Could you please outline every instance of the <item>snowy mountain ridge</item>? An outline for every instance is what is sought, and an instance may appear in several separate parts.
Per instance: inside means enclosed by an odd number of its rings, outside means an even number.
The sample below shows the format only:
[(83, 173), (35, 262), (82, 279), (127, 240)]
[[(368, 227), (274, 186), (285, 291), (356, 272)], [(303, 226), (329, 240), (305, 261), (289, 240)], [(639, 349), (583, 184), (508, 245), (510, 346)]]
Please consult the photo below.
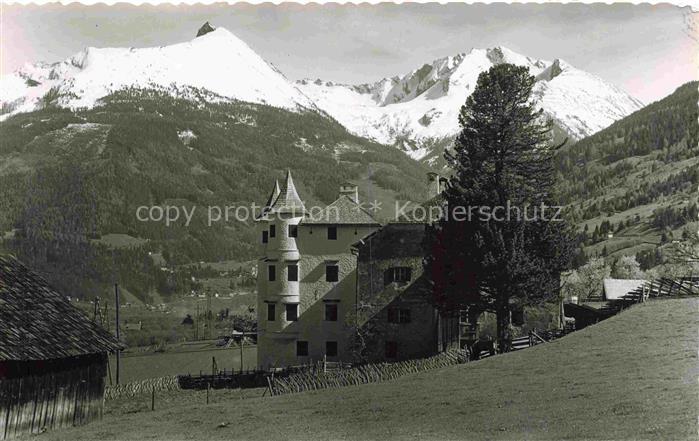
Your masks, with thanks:
[(353, 133), (385, 144), (399, 146), (416, 159), (425, 159), (439, 154), (442, 145), (458, 132), (458, 112), (474, 88), (479, 74), (500, 63), (511, 63), (528, 67), (537, 80), (533, 96), (548, 116), (575, 140), (591, 135), (642, 107), (642, 103), (602, 79), (573, 67), (561, 60), (548, 61), (532, 59), (505, 48), (473, 49), (466, 53), (439, 58), (406, 74), (382, 79), (371, 84), (347, 85), (321, 81), (302, 80), (294, 83), (225, 28), (214, 28), (206, 23), (199, 31), (196, 38), (187, 42), (152, 48), (88, 48), (61, 62), (28, 64), (17, 71), (0, 79), (1, 120), (16, 113), (33, 111), (49, 104), (72, 108), (93, 107), (101, 98), (124, 88), (162, 88), (174, 95), (187, 97), (192, 89), (210, 91), (212, 96), (269, 105), (295, 111), (312, 110), (329, 115)]
[(397, 144), (418, 160), (425, 158), (436, 143), (458, 133), (458, 115), (460, 108), (474, 89), (479, 74), (500, 63), (510, 63), (527, 67), (537, 79), (532, 98), (543, 108), (546, 115), (551, 118), (575, 140), (590, 135), (641, 108), (643, 104), (620, 89), (593, 75), (575, 68), (561, 60), (548, 61), (532, 59), (503, 47), (487, 49), (473, 49), (469, 52), (437, 59), (405, 75), (382, 79), (374, 83), (353, 86), (315, 80), (302, 80), (297, 83), (302, 91), (314, 100), (317, 106), (325, 111), (354, 133), (387, 144)]

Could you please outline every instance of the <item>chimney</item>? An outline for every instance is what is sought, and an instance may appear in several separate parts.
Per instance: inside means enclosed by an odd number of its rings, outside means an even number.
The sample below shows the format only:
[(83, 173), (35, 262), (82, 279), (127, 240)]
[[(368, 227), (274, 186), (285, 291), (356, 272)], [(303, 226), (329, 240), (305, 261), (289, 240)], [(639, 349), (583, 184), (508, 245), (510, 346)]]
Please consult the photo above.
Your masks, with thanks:
[(339, 194), (340, 198), (344, 195), (348, 196), (351, 199), (356, 203), (358, 203), (358, 186), (350, 182), (346, 182), (341, 184)]
[(438, 196), (441, 192), (441, 183), (442, 179), (438, 173), (432, 172), (428, 172), (427, 174), (429, 185), (430, 193), (430, 197)]

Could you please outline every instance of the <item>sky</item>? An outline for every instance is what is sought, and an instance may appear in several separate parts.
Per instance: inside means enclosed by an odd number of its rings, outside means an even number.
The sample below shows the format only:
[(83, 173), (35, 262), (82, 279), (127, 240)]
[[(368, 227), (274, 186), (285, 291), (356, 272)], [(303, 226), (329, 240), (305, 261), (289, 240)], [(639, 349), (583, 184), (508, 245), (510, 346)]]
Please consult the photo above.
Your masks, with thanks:
[(58, 62), (87, 47), (144, 47), (165, 45), (191, 40), (205, 21), (227, 28), (282, 71), (289, 79), (314, 78), (352, 84), (364, 83), (406, 73), (434, 59), (478, 48), (504, 46), (529, 57), (550, 60), (558, 58), (615, 84), (646, 103), (662, 98), (682, 84), (699, 78), (699, 14), (672, 5), (584, 4), (460, 4), (300, 5), (296, 4), (163, 6), (101, 5), (85, 6), (74, 3), (67, 6), (55, 4), (36, 6), (3, 5), (0, 26), (0, 74), (7, 74), (28, 62)]

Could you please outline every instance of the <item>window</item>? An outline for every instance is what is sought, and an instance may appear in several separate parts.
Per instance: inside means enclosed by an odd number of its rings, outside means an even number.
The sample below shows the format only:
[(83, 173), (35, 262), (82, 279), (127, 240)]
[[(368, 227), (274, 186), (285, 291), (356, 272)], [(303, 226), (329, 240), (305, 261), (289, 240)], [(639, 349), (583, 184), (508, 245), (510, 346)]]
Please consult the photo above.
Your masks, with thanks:
[(287, 265), (288, 281), (298, 281), (298, 265), (294, 264)]
[(297, 341), (296, 344), (296, 355), (299, 356), (308, 356), (309, 354), (309, 346), (308, 341)]
[(289, 321), (297, 321), (298, 319), (298, 304), (286, 304), (286, 320)]
[(263, 231), (262, 234), (262, 243), (268, 243), (268, 231)]
[(396, 308), (394, 307), (387, 310), (388, 315), (387, 320), (390, 323), (398, 323), (403, 324), (411, 322), (411, 310), (408, 308)]
[(384, 275), (384, 284), (387, 285), (394, 282), (405, 283), (411, 280), (411, 267), (392, 267), (385, 270)]
[(267, 304), (267, 320), (270, 321), (275, 321), (275, 316), (276, 315), (275, 306), (277, 305), (273, 304)]
[(289, 225), (288, 228), (288, 236), (291, 237), (295, 238), (298, 237), (298, 225)]
[(386, 358), (393, 359), (397, 358), (398, 352), (398, 346), (396, 341), (386, 341), (385, 346), (385, 354)]
[(327, 236), (328, 240), (337, 240), (337, 227), (335, 226), (329, 226), (327, 232)]
[(276, 279), (276, 267), (273, 265), (269, 265), (268, 268), (268, 280), (271, 281), (275, 281)]
[(339, 269), (338, 265), (326, 265), (326, 281), (329, 282), (337, 282), (339, 278)]
[(327, 341), (326, 344), (326, 355), (329, 357), (334, 357), (338, 355), (338, 348), (337, 341)]
[(270, 238), (274, 238), (276, 235), (276, 226), (274, 225), (270, 225), (269, 228), (269, 236)]
[(336, 322), (338, 319), (338, 304), (336, 303), (326, 303), (325, 306), (325, 321), (331, 321)]

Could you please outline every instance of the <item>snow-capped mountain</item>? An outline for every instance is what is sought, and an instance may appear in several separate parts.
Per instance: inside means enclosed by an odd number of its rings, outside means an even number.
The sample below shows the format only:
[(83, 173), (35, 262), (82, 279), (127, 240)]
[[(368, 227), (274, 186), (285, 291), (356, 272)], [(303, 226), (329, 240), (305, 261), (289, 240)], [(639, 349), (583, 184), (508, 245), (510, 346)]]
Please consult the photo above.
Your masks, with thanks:
[(53, 64), (28, 64), (14, 73), (0, 79), (1, 120), (15, 113), (33, 111), (49, 103), (72, 108), (93, 106), (103, 97), (124, 88), (160, 88), (179, 96), (187, 96), (191, 88), (203, 89), (223, 98), (264, 104), (296, 111), (306, 109), (329, 115), (355, 134), (386, 144), (400, 146), (416, 159), (429, 158), (441, 153), (444, 142), (458, 132), (457, 116), (460, 108), (473, 90), (480, 73), (499, 63), (510, 63), (527, 66), (538, 79), (534, 92), (535, 98), (549, 116), (573, 138), (578, 139), (600, 130), (640, 108), (642, 103), (600, 78), (577, 69), (560, 60), (549, 61), (535, 60), (502, 47), (490, 49), (473, 49), (469, 52), (438, 59), (405, 75), (382, 79), (373, 84), (353, 85), (334, 84), (330, 82), (301, 80), (295, 84), (224, 27), (216, 29), (205, 23), (192, 41), (167, 46), (150, 48), (88, 48), (61, 62)]
[(68, 107), (91, 107), (101, 98), (125, 87), (156, 87), (176, 91), (183, 88), (198, 88), (205, 89), (223, 97), (289, 109), (307, 108), (315, 109), (314, 103), (280, 72), (264, 60), (246, 44), (224, 28), (215, 29), (207, 24), (200, 29), (199, 36), (188, 42), (161, 47), (145, 48), (96, 48), (90, 47), (59, 63), (26, 65), (16, 72), (0, 79), (0, 98), (5, 114), (31, 111), (41, 107), (46, 95), (56, 97), (58, 105)]
[(425, 158), (436, 143), (458, 132), (458, 113), (465, 100), (473, 91), (479, 74), (500, 63), (510, 63), (528, 67), (537, 80), (534, 91), (534, 97), (548, 115), (574, 139), (579, 139), (601, 130), (642, 107), (642, 103), (618, 88), (593, 75), (575, 68), (561, 60), (547, 61), (531, 59), (503, 47), (488, 49), (473, 49), (469, 52), (438, 59), (405, 75), (383, 79), (373, 84), (353, 85), (335, 84), (331, 82), (303, 80), (298, 82), (299, 88), (315, 101), (316, 105), (356, 134), (387, 144), (398, 144), (416, 159)]

